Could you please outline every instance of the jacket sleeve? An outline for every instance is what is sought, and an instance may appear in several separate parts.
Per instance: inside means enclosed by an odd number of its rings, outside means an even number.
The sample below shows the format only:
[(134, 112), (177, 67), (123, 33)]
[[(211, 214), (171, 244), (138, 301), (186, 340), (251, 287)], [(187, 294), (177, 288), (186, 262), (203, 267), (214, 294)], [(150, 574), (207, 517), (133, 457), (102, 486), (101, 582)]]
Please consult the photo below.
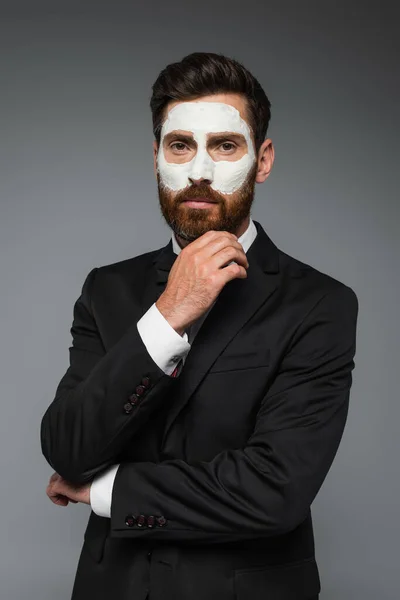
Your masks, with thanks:
[(137, 324), (138, 331), (150, 355), (156, 363), (166, 374), (171, 375), (177, 366), (185, 360), (191, 346), (188, 341), (188, 335), (186, 331), (181, 335), (177, 332), (173, 328), (157, 308), (156, 303), (154, 303), (141, 318)]
[[(188, 335), (185, 331), (182, 336), (175, 331), (160, 312), (154, 303), (138, 322), (137, 327), (149, 353), (157, 364), (166, 374), (171, 375), (180, 362), (185, 358), (191, 347), (188, 341)], [(113, 465), (103, 472), (97, 474), (93, 479), (90, 490), (90, 502), (92, 510), (99, 516), (110, 517), (112, 492), (114, 479), (119, 465)]]
[(357, 297), (351, 288), (342, 284), (321, 298), (299, 325), (272, 384), (260, 403), (254, 430), (243, 448), (223, 450), (210, 461), (195, 461), (188, 463), (180, 459), (171, 459), (156, 464), (151, 462), (121, 462), (114, 483), (111, 508), (111, 536), (171, 542), (219, 543), (239, 541), (251, 538), (281, 535), (297, 527), (307, 516), (309, 509), (329, 470), (339, 446), (347, 417), (356, 343)]
[(134, 436), (145, 424), (151, 414), (160, 406), (167, 391), (176, 380), (164, 372), (152, 359), (140, 334), (136, 322), (132, 323), (121, 338), (106, 352), (92, 311), (91, 294), (99, 268), (93, 268), (85, 279), (80, 296), (74, 304), (72, 330), (72, 345), (69, 349), (70, 365), (57, 387), (55, 397), (42, 417), (40, 432), (42, 452), (51, 467), (69, 482), (78, 484), (87, 482), (104, 469), (116, 462), (115, 458), (127, 442), (134, 443)]

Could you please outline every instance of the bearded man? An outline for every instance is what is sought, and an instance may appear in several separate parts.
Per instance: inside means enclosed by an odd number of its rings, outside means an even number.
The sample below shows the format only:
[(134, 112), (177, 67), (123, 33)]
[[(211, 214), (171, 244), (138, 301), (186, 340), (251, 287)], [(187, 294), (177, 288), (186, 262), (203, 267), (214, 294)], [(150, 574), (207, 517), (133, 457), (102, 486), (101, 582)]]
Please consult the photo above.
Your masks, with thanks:
[(92, 506), (73, 587), (72, 600), (170, 600), (316, 600), (321, 588), (315, 552), (311, 506), (333, 462), (345, 427), (354, 363), (358, 301), (352, 288), (281, 251), (259, 223), (250, 217), (255, 187), (269, 177), (274, 159), (273, 143), (266, 135), (270, 117), (270, 102), (256, 78), (236, 60), (212, 53), (194, 53), (165, 68), (154, 83), (151, 101), (154, 138), (154, 167), (161, 211), (173, 235), (164, 247), (116, 263), (91, 268), (74, 307), (70, 363), (41, 422), (41, 450), (54, 471), (46, 491), (55, 504), (84, 503)]

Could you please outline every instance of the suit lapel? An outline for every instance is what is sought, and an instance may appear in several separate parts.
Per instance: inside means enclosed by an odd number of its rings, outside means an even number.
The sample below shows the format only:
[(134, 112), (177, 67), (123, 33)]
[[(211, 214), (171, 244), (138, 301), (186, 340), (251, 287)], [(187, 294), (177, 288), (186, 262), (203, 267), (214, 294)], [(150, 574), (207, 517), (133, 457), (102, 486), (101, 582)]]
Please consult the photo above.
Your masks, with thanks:
[(177, 257), (177, 255), (173, 252), (172, 241), (172, 240), (158, 252), (153, 259), (152, 267), (146, 275), (146, 279), (142, 293), (141, 299), (142, 313), (143, 314), (155, 303), (165, 289), (171, 268)]
[[(180, 375), (177, 379), (178, 389), (166, 418), (162, 447), (174, 422), (182, 411), (216, 359), (238, 332), (261, 306), (271, 297), (278, 287), (279, 271), (278, 249), (258, 222), (254, 220), (257, 230), (257, 235), (247, 253), (249, 264), (246, 279), (233, 279), (225, 285), (194, 339)], [(158, 298), (165, 289), (170, 269), (177, 257), (173, 251), (172, 240), (153, 258), (153, 271), (149, 275), (142, 298), (142, 307), (145, 312)]]

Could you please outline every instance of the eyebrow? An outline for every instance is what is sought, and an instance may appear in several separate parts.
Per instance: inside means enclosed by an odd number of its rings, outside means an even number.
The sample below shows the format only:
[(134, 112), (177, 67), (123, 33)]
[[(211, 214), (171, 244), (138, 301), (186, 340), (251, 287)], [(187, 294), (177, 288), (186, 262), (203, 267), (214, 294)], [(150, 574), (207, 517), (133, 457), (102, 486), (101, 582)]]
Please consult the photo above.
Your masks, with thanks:
[[(225, 140), (227, 138), (231, 138), (244, 142), (246, 141), (244, 136), (236, 132), (223, 132), (213, 133), (209, 133), (208, 141), (216, 142)], [(177, 131), (172, 131), (164, 136), (164, 142), (168, 143), (169, 142), (175, 139), (178, 139), (189, 143), (194, 141), (193, 135), (184, 134)]]

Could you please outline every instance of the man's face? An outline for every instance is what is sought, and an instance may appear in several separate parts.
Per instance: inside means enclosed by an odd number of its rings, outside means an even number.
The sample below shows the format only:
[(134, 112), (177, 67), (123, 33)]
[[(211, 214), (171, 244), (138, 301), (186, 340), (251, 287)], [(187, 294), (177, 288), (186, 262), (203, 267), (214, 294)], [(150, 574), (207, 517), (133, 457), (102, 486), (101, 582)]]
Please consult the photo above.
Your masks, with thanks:
[(186, 102), (169, 103), (167, 116), (162, 126), (160, 144), (155, 161), (160, 207), (165, 220), (177, 235), (186, 240), (193, 241), (209, 230), (224, 230), (235, 234), (248, 215), (254, 198), (255, 181), (258, 167), (254, 147), (253, 135), (245, 118), (245, 101), (235, 94), (220, 94)]

